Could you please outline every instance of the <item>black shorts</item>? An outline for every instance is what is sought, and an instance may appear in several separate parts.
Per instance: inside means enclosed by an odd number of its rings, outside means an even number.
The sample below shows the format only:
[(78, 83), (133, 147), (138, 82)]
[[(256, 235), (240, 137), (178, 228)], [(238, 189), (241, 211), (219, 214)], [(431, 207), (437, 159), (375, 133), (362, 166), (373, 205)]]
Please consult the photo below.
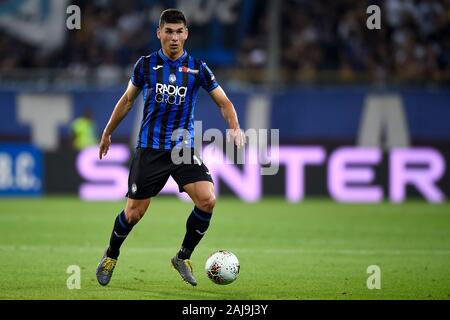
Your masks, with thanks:
[(182, 163), (178, 164), (173, 163), (170, 151), (159, 150), (148, 148), (137, 148), (134, 155), (131, 163), (128, 181), (128, 192), (126, 196), (131, 199), (146, 199), (156, 196), (163, 188), (171, 175), (178, 185), (180, 192), (184, 192), (183, 187), (188, 184), (200, 181), (208, 181), (214, 183), (208, 169), (203, 163), (198, 155), (194, 153), (194, 149), (190, 149), (191, 159), (189, 164)]

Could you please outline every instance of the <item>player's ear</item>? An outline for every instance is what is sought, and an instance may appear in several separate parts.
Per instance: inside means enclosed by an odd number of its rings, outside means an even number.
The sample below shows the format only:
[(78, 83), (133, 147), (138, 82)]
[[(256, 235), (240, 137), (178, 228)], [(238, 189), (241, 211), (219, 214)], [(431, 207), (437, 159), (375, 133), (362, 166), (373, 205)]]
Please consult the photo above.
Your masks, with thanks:
[(185, 40), (188, 38), (189, 34), (189, 30), (186, 26), (185, 31), (186, 31), (185, 34)]
[(160, 39), (161, 37), (161, 30), (159, 26), (157, 29), (157, 38)]

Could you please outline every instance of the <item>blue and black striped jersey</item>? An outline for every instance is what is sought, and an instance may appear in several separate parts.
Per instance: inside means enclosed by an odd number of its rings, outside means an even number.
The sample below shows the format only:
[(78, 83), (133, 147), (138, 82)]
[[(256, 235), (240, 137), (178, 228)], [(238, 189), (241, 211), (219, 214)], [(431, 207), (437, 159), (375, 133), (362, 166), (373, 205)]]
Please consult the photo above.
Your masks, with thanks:
[[(183, 129), (188, 132), (190, 139), (184, 141), (184, 146), (194, 147), (194, 113), (198, 91), (201, 86), (209, 93), (219, 86), (212, 72), (205, 63), (192, 57), (185, 52), (179, 59), (172, 61), (160, 50), (148, 56), (142, 57), (136, 62), (131, 80), (134, 86), (142, 88), (144, 103), (143, 117), (138, 140), (138, 147), (169, 150), (183, 141)], [(172, 141), (172, 132), (176, 132), (176, 138)]]

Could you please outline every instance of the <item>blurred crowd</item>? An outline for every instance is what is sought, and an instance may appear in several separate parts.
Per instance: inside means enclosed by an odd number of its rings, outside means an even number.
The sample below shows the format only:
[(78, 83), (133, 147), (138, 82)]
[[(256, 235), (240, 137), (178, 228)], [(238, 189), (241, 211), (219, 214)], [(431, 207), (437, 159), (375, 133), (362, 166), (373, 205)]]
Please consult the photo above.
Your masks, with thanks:
[(0, 32), (0, 70), (4, 71), (18, 69), (36, 69), (45, 68), (66, 70), (69, 78), (82, 80), (94, 78), (98, 82), (105, 84), (113, 84), (123, 80), (123, 78), (128, 76), (131, 69), (140, 56), (145, 55), (155, 39), (146, 30), (150, 31), (155, 27), (163, 7), (156, 5), (149, 7), (145, 1), (103, 0), (77, 0), (71, 2), (81, 8), (82, 26), (80, 30), (67, 32), (63, 47), (53, 52), (41, 52), (30, 47), (16, 39)]
[[(353, 81), (414, 83), (433, 82), (450, 82), (450, 0), (390, 0), (380, 1), (324, 0), (320, 1), (300, 0), (282, 1), (281, 42), (281, 58), (285, 79), (294, 82), (322, 80)], [(267, 24), (266, 16), (257, 23), (259, 34), (244, 41), (240, 57), (240, 63), (249, 68), (259, 68), (267, 62), (266, 37), (271, 26)], [(369, 30), (365, 24), (370, 15), (366, 12), (368, 5), (377, 4), (381, 10), (381, 30)]]
[[(383, 82), (448, 82), (450, 78), (450, 0), (391, 0), (379, 1), (285, 0), (280, 2), (281, 7), (280, 32), (280, 74), (287, 83), (292, 83), (328, 80), (341, 82), (352, 81)], [(62, 48), (50, 53), (42, 53), (12, 37), (0, 30), (0, 71), (36, 68), (63, 68), (73, 76), (82, 79), (93, 75), (103, 83), (120, 81), (128, 74), (138, 57), (158, 47), (157, 39), (150, 34), (163, 8), (162, 2), (150, 6), (144, 1), (78, 0), (74, 2), (82, 8), (82, 30), (75, 32), (69, 32)], [(258, 5), (250, 18), (250, 27), (242, 42), (236, 48), (236, 61), (233, 69), (240, 70), (240, 77), (264, 70), (269, 58), (268, 36), (271, 26), (268, 16), (268, 1), (256, 1)], [(366, 9), (369, 4), (378, 4), (381, 9), (381, 30), (369, 30), (366, 26), (368, 15)], [(214, 69), (220, 69), (221, 65), (214, 65)], [(191, 33), (192, 37), (203, 35)]]

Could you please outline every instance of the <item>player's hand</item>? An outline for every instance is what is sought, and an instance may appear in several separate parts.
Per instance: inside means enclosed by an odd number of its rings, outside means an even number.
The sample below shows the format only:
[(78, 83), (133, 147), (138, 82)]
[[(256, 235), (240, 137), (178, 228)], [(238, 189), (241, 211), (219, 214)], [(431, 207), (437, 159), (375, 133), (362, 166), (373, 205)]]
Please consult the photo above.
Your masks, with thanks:
[(101, 140), (99, 147), (99, 158), (100, 160), (108, 153), (111, 142), (111, 137), (112, 136), (103, 134)]
[(244, 146), (246, 142), (246, 137), (244, 132), (239, 128), (240, 129), (231, 129), (227, 130), (227, 141), (229, 141), (232, 139), (237, 147), (240, 148)]

